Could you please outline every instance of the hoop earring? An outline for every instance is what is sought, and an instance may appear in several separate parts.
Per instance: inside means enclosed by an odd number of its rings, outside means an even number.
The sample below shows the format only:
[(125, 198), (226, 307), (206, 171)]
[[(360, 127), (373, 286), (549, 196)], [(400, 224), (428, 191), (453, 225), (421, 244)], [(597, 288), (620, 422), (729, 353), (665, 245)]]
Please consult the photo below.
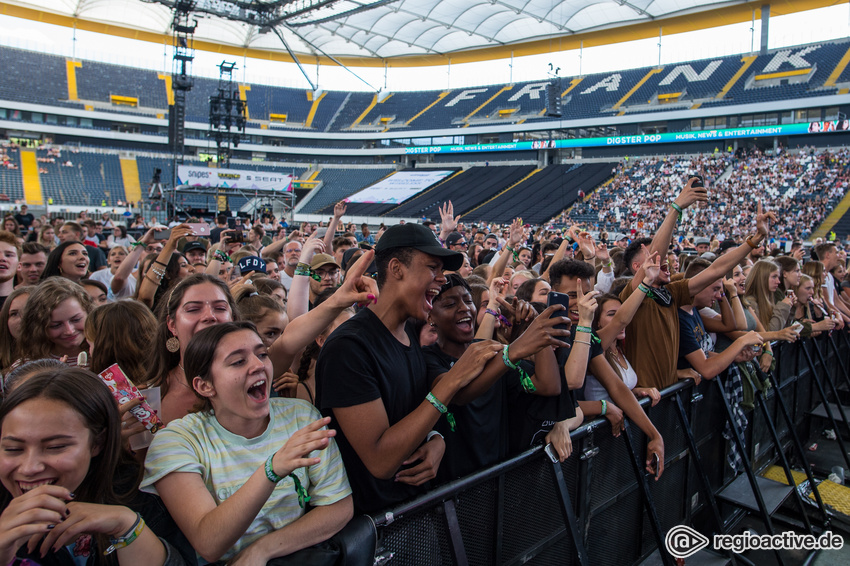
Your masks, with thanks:
[(171, 336), (166, 342), (166, 349), (172, 353), (176, 353), (180, 348), (180, 344), (179, 339), (175, 336)]

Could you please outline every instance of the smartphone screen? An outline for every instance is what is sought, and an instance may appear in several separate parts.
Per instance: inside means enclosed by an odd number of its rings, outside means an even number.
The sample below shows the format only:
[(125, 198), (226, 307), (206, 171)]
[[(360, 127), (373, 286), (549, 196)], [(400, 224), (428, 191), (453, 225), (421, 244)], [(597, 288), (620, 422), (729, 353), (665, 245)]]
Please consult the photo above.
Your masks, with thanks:
[[(547, 305), (551, 306), (555, 304), (563, 305), (565, 309), (552, 313), (552, 318), (556, 317), (567, 318), (569, 309), (570, 299), (569, 295), (552, 291), (548, 294)], [(555, 328), (567, 330), (570, 326), (566, 323), (556, 325)]]

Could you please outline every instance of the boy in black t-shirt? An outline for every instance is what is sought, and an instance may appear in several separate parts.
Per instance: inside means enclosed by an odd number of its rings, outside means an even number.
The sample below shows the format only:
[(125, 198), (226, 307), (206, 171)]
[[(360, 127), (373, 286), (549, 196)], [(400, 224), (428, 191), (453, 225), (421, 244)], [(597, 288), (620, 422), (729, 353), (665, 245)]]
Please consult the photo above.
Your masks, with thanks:
[(323, 345), (317, 364), (317, 405), (324, 414), (332, 417), (331, 426), (338, 431), (336, 437), (352, 487), (356, 513), (373, 513), (425, 492), (426, 483), (435, 476), (445, 449), (444, 440), (432, 430), (457, 392), (478, 376), (488, 360), (501, 353), (501, 346), (491, 341), (483, 341), (471, 346), (446, 375), (429, 390), (425, 363), (416, 333), (407, 324), (408, 318), (425, 319), (432, 308), (432, 301), (446, 281), (442, 271), (461, 268), (463, 255), (443, 248), (432, 231), (416, 223), (390, 227), (376, 245), (377, 282), (381, 293), (375, 302), (338, 328)]

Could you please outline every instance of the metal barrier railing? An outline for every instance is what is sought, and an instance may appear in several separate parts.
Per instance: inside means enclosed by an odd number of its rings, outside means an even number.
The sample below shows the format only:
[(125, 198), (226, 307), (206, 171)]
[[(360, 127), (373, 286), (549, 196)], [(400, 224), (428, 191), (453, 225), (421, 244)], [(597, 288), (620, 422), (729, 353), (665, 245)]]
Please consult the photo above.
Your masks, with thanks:
[[(372, 517), (378, 529), (378, 562), (394, 565), (451, 564), (466, 565), (561, 564), (633, 565), (656, 551), (659, 538), (647, 509), (656, 516), (661, 535), (677, 524), (690, 524), (716, 532), (712, 510), (703, 488), (703, 476), (714, 494), (735, 477), (726, 462), (728, 442), (722, 435), (726, 419), (719, 387), (706, 380), (696, 388), (689, 379), (663, 390), (661, 402), (651, 408), (647, 399), (641, 403), (665, 441), (665, 470), (659, 481), (647, 481), (652, 508), (648, 508), (626, 442), (642, 463), (647, 439), (636, 426), (628, 426), (627, 434), (614, 438), (608, 420), (598, 418), (572, 432), (573, 454), (563, 463), (554, 462), (542, 445), (492, 467), (440, 487), (419, 498)], [(776, 397), (781, 394), (800, 439), (810, 438), (811, 420), (806, 413), (821, 402), (812, 379), (812, 368), (835, 385), (845, 382), (850, 364), (850, 341), (844, 333), (775, 346), (777, 367), (772, 378), (773, 387), (764, 394), (764, 406), (775, 427), (782, 446), (776, 447), (762, 410), (747, 411), (749, 425), (744, 433), (748, 457), (757, 471), (777, 460), (778, 450), (788, 451), (792, 438)], [(691, 440), (682, 426), (680, 404), (693, 433)], [(689, 447), (692, 440), (703, 466), (698, 467)], [(722, 521), (728, 521), (733, 511), (724, 507)]]

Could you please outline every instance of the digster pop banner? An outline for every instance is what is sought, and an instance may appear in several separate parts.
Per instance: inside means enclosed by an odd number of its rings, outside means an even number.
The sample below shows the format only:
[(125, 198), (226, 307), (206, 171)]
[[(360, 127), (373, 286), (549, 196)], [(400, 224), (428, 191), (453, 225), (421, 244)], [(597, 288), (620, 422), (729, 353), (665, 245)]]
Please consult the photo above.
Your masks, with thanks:
[(224, 188), (246, 190), (260, 190), (280, 192), (291, 191), (292, 176), (273, 172), (263, 172), (227, 169), (216, 169), (204, 167), (179, 165), (178, 170), (178, 186), (186, 186), (210, 188)]

